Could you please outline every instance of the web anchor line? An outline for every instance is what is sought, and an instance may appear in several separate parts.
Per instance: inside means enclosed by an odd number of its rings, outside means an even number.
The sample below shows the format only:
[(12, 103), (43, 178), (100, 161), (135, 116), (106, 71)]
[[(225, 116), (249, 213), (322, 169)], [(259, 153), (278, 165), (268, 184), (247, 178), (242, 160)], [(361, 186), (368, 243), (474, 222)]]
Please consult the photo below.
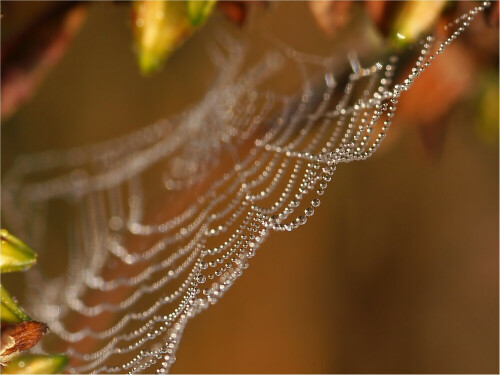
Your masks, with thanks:
[[(52, 337), (71, 359), (69, 371), (75, 373), (169, 372), (185, 327), (190, 319), (217, 302), (249, 266), (249, 261), (272, 231), (291, 231), (307, 223), (317, 210), (338, 166), (344, 163), (367, 159), (377, 150), (390, 127), (400, 97), (425, 70), (489, 3), (485, 1), (449, 25), (450, 37), (440, 44), (430, 35), (420, 42), (418, 55), (410, 74), (400, 83), (394, 82), (398, 61), (397, 55), (364, 68), (354, 53), (348, 55), (350, 70), (343, 86), (331, 70), (332, 59), (306, 55), (290, 49), (267, 54), (250, 68), (244, 71), (245, 50), (229, 36), (219, 36), (220, 46), (215, 45), (212, 51), (214, 62), (220, 71), (212, 87), (198, 104), (182, 114), (116, 140), (95, 145), (20, 157), (6, 177), (2, 186), (4, 214), (9, 225), (30, 242), (37, 243), (45, 236), (43, 228), (47, 213), (57, 205), (71, 219), (68, 240), (70, 253), (67, 269), (58, 277), (48, 278), (41, 269), (30, 272), (29, 293), (33, 311), (51, 327)], [(279, 94), (261, 88), (288, 64), (296, 69), (302, 80), (298, 97)], [(167, 217), (156, 212), (164, 203), (151, 204), (147, 191), (151, 186), (151, 171), (162, 170), (156, 181), (166, 203), (172, 194), (180, 208)], [(319, 71), (322, 77), (319, 87), (309, 78)], [(53, 348), (42, 346), (40, 352), (50, 352)], [(30, 215), (35, 207), (38, 215)]]

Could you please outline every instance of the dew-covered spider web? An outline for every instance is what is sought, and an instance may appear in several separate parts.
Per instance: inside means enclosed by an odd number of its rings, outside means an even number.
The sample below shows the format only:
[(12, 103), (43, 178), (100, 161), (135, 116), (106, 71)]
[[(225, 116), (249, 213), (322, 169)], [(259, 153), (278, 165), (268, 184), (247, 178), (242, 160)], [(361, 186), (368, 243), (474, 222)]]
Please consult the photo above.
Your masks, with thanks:
[[(51, 331), (38, 350), (42, 352), (64, 351), (71, 359), (69, 371), (106, 373), (167, 372), (175, 360), (175, 354), (188, 321), (218, 301), (248, 267), (257, 250), (274, 231), (291, 231), (306, 223), (317, 210), (337, 167), (342, 164), (368, 158), (377, 150), (389, 129), (399, 98), (426, 69), (487, 5), (483, 3), (449, 25), (449, 38), (442, 43), (430, 35), (413, 47), (415, 56), (413, 67), (402, 81), (397, 82), (395, 76), (401, 64), (399, 56), (385, 56), (373, 64), (358, 60), (354, 52), (347, 56), (321, 57), (304, 54), (279, 44), (250, 65), (246, 59), (245, 48), (226, 33), (217, 37), (219, 47), (212, 49), (212, 59), (218, 72), (213, 84), (201, 101), (180, 115), (160, 121), (132, 134), (105, 143), (20, 157), (3, 180), (3, 213), (9, 229), (35, 245), (41, 259), (50, 251), (52, 217), (57, 213), (65, 218), (59, 223), (67, 233), (67, 268), (57, 276), (38, 268), (28, 273), (29, 298), (38, 319), (47, 323)], [(293, 70), (301, 83), (293, 95), (272, 91), (272, 80), (287, 68)], [(339, 67), (338, 60), (347, 61), (348, 71)]]

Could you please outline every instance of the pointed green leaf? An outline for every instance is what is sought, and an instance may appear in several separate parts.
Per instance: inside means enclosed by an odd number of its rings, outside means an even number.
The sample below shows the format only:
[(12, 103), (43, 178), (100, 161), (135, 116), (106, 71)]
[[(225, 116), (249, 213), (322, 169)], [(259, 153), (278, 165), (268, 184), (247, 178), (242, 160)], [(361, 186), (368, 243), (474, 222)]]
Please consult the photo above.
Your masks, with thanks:
[(216, 0), (192, 1), (174, 1), (164, 0), (162, 1), (134, 1), (132, 9), (132, 24), (139, 67), (142, 73), (146, 75), (158, 71), (167, 57), (187, 39), (191, 36), (206, 19), (212, 10)]
[(26, 269), (36, 263), (36, 253), (21, 241), (2, 228), (0, 232), (1, 243), (0, 254), (0, 273), (6, 272), (21, 271)]
[(196, 27), (203, 23), (206, 19), (211, 13), (214, 6), (217, 0), (186, 0), (187, 11), (189, 19), (192, 25)]
[(6, 367), (2, 368), (2, 374), (56, 374), (61, 372), (68, 363), (68, 358), (63, 355), (43, 355), (25, 354), (19, 356), (10, 362)]
[(1, 309), (0, 312), (2, 322), (15, 323), (23, 321), (30, 320), (30, 318), (16, 303), (2, 285), (0, 284)]
[(392, 30), (389, 38), (394, 46), (399, 47), (404, 47), (414, 43), (426, 32), (435, 24), (447, 2), (442, 0), (436, 0), (432, 1), (411, 1), (402, 3), (402, 8), (398, 13), (394, 22)]
[(186, 4), (182, 1), (133, 1), (133, 28), (140, 70), (144, 74), (149, 74), (159, 69), (165, 60), (194, 30), (187, 15)]

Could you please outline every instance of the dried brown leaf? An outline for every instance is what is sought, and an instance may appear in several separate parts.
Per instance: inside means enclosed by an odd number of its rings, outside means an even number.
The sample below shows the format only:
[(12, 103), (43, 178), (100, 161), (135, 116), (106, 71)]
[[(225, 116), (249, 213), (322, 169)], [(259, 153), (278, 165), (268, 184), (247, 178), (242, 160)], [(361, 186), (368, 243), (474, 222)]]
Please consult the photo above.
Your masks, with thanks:
[(23, 322), (11, 324), (2, 324), (2, 330), (0, 338), (1, 355), (0, 364), (4, 365), (17, 354), (22, 352), (28, 350), (38, 343), (42, 336), (49, 330), (45, 323), (34, 321), (23, 321)]
[[(63, 2), (53, 4), (34, 20), (23, 27), (23, 31), (10, 40), (2, 40), (1, 67), (1, 116), (3, 120), (9, 116), (21, 105), (32, 96), (37, 87), (47, 73), (61, 58), (70, 42), (82, 23), (85, 13), (85, 6), (76, 2)], [(8, 22), (9, 13), (5, 13), (3, 22)]]
[(497, 1), (493, 1), (490, 6), (491, 7), (487, 8), (484, 14), (486, 18), (486, 20), (489, 26), (494, 27), (498, 27), (499, 25), (499, 2)]
[(434, 157), (440, 153), (445, 137), (446, 128), (443, 119), (453, 106), (457, 104), (467, 93), (473, 83), (473, 75), (475, 68), (474, 62), (469, 56), (467, 49), (461, 44), (455, 44), (448, 47), (445, 53), (441, 55), (439, 59), (435, 59), (426, 72), (417, 78), (413, 84), (412, 89), (402, 95), (399, 106), (400, 120), (418, 127), (418, 133), (420, 134), (422, 143), (427, 154)]
[(239, 26), (243, 25), (247, 17), (249, 7), (252, 3), (256, 3), (262, 5), (266, 5), (269, 3), (266, 1), (218, 1), (217, 4), (218, 9), (232, 22)]

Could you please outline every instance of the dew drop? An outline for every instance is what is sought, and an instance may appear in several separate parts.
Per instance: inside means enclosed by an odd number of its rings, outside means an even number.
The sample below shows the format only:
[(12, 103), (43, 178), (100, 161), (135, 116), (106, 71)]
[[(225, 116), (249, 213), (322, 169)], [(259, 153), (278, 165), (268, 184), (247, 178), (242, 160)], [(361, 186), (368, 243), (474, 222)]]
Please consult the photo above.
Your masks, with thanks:
[(196, 277), (196, 281), (201, 284), (202, 282), (203, 284), (206, 280), (206, 277), (204, 275), (200, 274)]

